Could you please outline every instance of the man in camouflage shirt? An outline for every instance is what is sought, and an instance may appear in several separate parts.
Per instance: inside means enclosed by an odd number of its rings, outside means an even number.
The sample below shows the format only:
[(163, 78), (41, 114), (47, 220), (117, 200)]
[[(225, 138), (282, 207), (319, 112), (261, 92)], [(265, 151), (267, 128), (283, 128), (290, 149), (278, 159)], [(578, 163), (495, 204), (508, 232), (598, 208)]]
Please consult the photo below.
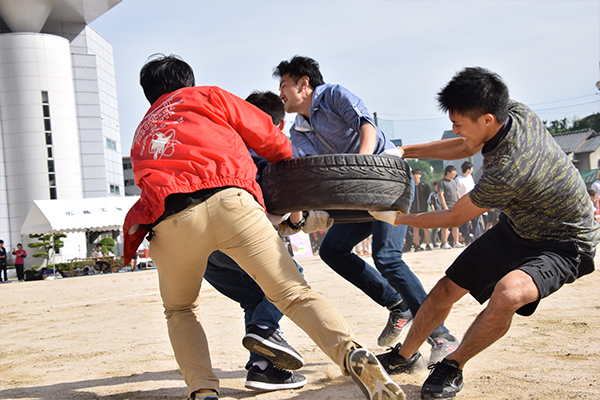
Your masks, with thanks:
[(506, 334), (515, 313), (525, 316), (533, 314), (540, 300), (576, 279), (593, 271), (595, 248), (600, 240), (600, 225), (594, 220), (593, 207), (580, 174), (546, 129), (542, 121), (525, 105), (509, 100), (508, 89), (498, 75), (482, 68), (466, 68), (455, 76), (438, 95), (439, 107), (448, 112), (453, 125), (453, 131), (459, 138), (403, 147), (405, 158), (463, 159), (481, 151), (484, 157), (483, 174), (472, 191), (460, 199), (451, 209), (419, 214), (402, 215), (392, 212), (371, 212), (376, 218), (395, 224), (405, 224), (420, 228), (457, 226), (475, 218), (489, 209), (502, 210), (500, 222), (463, 251), (428, 295), (414, 319), (413, 325), (403, 345), (397, 345), (391, 352), (378, 356), (390, 373), (397, 373), (409, 371), (419, 358), (419, 348), (433, 328), (444, 322), (454, 303), (468, 293), (482, 304), (489, 299), (489, 303), (470, 326), (458, 348), (435, 366), (421, 389), (421, 399), (453, 398), (463, 388), (462, 371), (466, 362)]

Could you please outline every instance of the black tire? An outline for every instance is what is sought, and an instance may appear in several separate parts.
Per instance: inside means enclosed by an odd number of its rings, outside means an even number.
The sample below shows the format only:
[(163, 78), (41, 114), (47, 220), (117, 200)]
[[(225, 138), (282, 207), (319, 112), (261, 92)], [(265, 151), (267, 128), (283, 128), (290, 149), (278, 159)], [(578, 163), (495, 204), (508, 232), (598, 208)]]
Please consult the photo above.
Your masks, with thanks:
[(282, 214), (293, 211), (324, 210), (328, 211), (337, 223), (352, 223), (373, 221), (372, 216), (365, 210), (399, 210), (405, 213), (410, 209), (411, 179), (410, 167), (405, 161), (396, 157), (373, 155), (344, 154), (303, 157), (287, 160), (266, 167), (263, 172), (261, 185), (267, 209), (272, 214)]

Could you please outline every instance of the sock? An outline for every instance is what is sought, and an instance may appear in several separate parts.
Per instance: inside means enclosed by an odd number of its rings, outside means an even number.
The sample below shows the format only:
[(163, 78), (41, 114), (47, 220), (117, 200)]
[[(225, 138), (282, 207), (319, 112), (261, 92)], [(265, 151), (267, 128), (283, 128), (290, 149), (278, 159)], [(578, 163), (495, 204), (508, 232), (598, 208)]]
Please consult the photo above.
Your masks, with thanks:
[(261, 361), (254, 362), (253, 365), (258, 367), (262, 370), (260, 371), (265, 371), (270, 364), (270, 362), (266, 360), (259, 360)]
[(194, 392), (192, 398), (195, 399), (208, 400), (217, 399), (217, 393), (216, 391), (212, 391), (214, 392), (200, 393)]
[(390, 311), (401, 312), (403, 313), (409, 310), (408, 306), (406, 304), (403, 300), (400, 300), (400, 301), (392, 305), (387, 307)]

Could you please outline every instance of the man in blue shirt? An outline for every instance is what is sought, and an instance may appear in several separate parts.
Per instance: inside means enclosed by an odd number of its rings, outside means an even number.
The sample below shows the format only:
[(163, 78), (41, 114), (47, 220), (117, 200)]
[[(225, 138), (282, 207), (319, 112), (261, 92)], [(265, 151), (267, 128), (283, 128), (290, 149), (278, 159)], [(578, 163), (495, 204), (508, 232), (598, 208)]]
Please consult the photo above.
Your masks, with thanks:
[[(283, 61), (275, 68), (274, 76), (280, 78), (280, 96), (288, 113), (297, 113), (295, 122), (290, 131), (291, 141), (295, 148), (295, 156), (305, 156), (344, 153), (379, 154), (396, 147), (377, 126), (360, 98), (341, 86), (324, 82), (317, 62), (307, 57), (295, 56), (289, 61)], [(416, 313), (426, 295), (421, 283), (402, 259), (402, 250), (407, 226), (394, 226), (378, 221), (362, 223), (335, 224), (330, 228), (321, 245), (319, 253), (324, 262), (335, 271), (364, 292), (375, 301), (391, 310), (388, 323), (378, 340), (380, 346), (394, 345), (404, 328)], [(441, 360), (458, 345), (457, 340), (441, 325), (432, 332), (429, 339), (432, 346), (431, 364)], [(352, 247), (373, 234), (373, 258), (377, 270), (352, 252)]]

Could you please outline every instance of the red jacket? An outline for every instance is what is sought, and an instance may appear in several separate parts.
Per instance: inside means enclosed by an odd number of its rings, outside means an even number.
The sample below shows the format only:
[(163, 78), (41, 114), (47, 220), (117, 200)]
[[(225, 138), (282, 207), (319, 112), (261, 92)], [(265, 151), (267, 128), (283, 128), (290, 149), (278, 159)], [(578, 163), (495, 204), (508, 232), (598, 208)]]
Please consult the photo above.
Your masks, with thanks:
[(253, 105), (217, 87), (188, 87), (162, 96), (153, 104), (136, 130), (131, 149), (131, 157), (136, 185), (142, 189), (141, 197), (128, 212), (124, 225), (124, 261), (128, 264), (147, 232), (145, 225), (153, 223), (164, 213), (166, 196), (175, 193), (190, 193), (203, 189), (232, 186), (248, 190), (264, 208), (261, 190), (255, 179), (257, 170), (247, 148), (252, 148), (259, 155), (274, 163), (292, 157), (292, 147), (287, 137), (273, 125), (271, 118)]

